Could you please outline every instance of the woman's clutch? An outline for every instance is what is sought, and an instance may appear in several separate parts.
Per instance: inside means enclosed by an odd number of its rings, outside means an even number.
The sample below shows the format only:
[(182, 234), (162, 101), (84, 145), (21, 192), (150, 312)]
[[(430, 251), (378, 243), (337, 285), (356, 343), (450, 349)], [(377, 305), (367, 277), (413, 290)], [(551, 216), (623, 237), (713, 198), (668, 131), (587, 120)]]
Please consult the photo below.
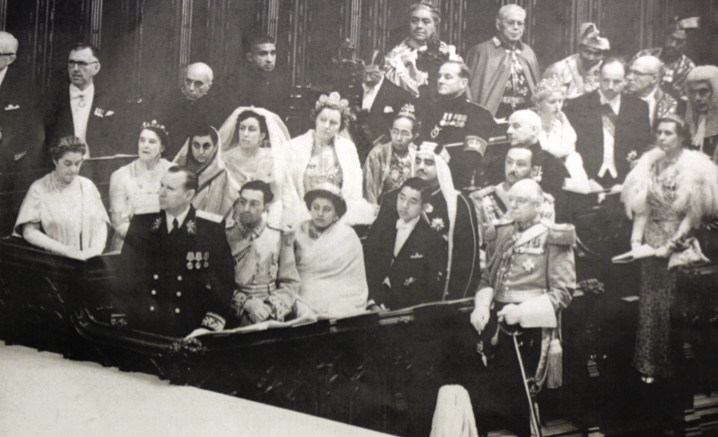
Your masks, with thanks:
[(612, 262), (616, 264), (622, 264), (629, 263), (635, 260), (650, 257), (656, 255), (656, 249), (646, 244), (643, 244), (637, 248), (630, 251), (626, 253), (616, 256), (612, 258)]

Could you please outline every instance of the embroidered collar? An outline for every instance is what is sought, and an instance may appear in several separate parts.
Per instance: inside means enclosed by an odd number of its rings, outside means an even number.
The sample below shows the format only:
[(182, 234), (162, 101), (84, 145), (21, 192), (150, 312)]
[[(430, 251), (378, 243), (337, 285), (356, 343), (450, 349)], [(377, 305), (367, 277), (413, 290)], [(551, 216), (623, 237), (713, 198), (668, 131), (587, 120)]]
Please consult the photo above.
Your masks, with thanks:
[(241, 220), (237, 220), (235, 224), (240, 233), (244, 238), (249, 237), (256, 238), (260, 236), (264, 230), (266, 226), (266, 222), (263, 217), (259, 222), (259, 223), (254, 226), (250, 227), (241, 222)]

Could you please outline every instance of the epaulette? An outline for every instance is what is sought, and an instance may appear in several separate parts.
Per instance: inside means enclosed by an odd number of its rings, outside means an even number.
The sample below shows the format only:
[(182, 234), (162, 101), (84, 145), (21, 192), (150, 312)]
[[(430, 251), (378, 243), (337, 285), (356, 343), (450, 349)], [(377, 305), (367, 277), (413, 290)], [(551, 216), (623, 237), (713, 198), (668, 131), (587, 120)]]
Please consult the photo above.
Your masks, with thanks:
[(223, 219), (223, 217), (217, 214), (216, 214), (201, 210), (196, 210), (196, 217), (201, 218), (208, 221), (216, 223), (221, 223)]
[(266, 224), (266, 228), (270, 229), (274, 231), (279, 232), (282, 237), (283, 243), (288, 246), (292, 245), (294, 241), (294, 229), (288, 227), (284, 229), (280, 229), (279, 227), (268, 224)]
[(484, 242), (492, 241), (496, 239), (496, 235), (497, 235), (496, 229), (494, 225), (490, 223), (486, 224), (482, 224), (482, 230), (481, 234)]
[(577, 238), (574, 225), (570, 224), (558, 224), (542, 221), (542, 223), (548, 227), (547, 243), (552, 245), (571, 246), (575, 246)]
[(471, 194), (476, 198), (481, 199), (488, 195), (492, 194), (496, 191), (496, 187), (492, 185), (493, 186), (488, 186), (477, 191)]

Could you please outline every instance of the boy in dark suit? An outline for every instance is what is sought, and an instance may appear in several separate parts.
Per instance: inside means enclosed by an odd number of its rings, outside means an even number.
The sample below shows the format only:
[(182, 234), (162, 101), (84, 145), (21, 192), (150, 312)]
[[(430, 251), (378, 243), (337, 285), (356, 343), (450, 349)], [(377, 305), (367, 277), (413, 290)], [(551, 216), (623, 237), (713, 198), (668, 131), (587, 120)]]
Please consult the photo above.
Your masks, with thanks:
[(370, 290), (368, 308), (374, 311), (395, 310), (428, 302), (442, 300), (442, 292), (446, 275), (447, 255), (447, 243), (438, 232), (434, 231), (423, 213), (428, 208), (431, 197), (431, 189), (427, 182), (415, 177), (407, 180), (399, 191), (396, 207), (399, 218), (394, 227), (372, 228), (365, 246), (367, 277)]

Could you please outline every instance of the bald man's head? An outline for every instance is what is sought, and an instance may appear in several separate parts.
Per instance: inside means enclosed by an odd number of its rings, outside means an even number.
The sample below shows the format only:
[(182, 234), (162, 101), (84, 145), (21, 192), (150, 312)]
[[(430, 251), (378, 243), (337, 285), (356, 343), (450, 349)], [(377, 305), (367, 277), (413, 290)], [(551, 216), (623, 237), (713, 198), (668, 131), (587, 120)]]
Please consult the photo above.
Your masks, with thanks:
[(540, 218), (541, 207), (543, 203), (543, 191), (538, 183), (531, 179), (524, 179), (515, 183), (508, 192), (510, 212), (512, 218), (520, 225), (528, 225)]
[(513, 113), (509, 118), (509, 126), (507, 133), (511, 146), (529, 146), (537, 142), (539, 133), (541, 128), (541, 120), (537, 113), (530, 110), (520, 110)]
[(637, 95), (641, 97), (646, 97), (659, 86), (664, 70), (662, 61), (656, 57), (652, 56), (642, 56), (633, 61), (628, 70), (626, 77), (626, 83), (625, 90), (629, 93)]
[(18, 49), (19, 45), (18, 41), (13, 35), (9, 33), (4, 31), (0, 31), (0, 71), (4, 70), (8, 65), (12, 64), (16, 58), (16, 53)]
[(213, 77), (213, 71), (206, 63), (193, 63), (186, 68), (185, 79), (182, 88), (182, 92), (188, 100), (195, 101), (205, 96), (209, 91), (212, 85)]

